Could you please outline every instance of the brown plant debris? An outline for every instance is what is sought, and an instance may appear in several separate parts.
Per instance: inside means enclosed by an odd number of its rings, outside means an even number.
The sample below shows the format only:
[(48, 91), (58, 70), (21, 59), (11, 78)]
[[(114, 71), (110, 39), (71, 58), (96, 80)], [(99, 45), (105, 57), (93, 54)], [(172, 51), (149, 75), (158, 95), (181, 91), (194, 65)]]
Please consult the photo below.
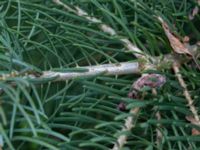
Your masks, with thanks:
[[(192, 123), (190, 124), (199, 125), (198, 123), (200, 123), (196, 120), (195, 119), (195, 118), (191, 116), (186, 116), (186, 120), (190, 122)], [(191, 134), (194, 135), (200, 135), (200, 131), (194, 128), (192, 128)]]
[(164, 21), (161, 17), (158, 17), (158, 18), (162, 25), (163, 29), (164, 30), (167, 37), (169, 41), (171, 46), (173, 49), (175, 53), (182, 54), (187, 54), (191, 56), (192, 56), (191, 52), (189, 50), (179, 39), (179, 38), (174, 35), (172, 31), (170, 31), (170, 29), (167, 23), (165, 22)]
[(144, 87), (148, 87), (153, 90), (152, 91), (156, 88), (159, 88), (163, 86), (166, 82), (166, 77), (164, 75), (156, 74), (145, 74), (142, 76), (133, 83), (131, 90), (128, 94), (129, 99), (130, 98), (134, 98), (137, 99), (138, 97), (138, 92), (140, 92)]
[[(164, 23), (164, 20), (160, 17), (158, 17), (158, 20), (161, 22), (163, 29), (164, 30), (167, 37), (169, 41), (171, 46), (175, 53), (180, 54), (186, 54), (192, 57), (193, 60), (197, 66), (200, 71), (200, 66), (197, 61), (194, 55), (195, 54), (192, 54), (186, 43), (182, 43), (179, 39), (179, 38), (174, 35), (172, 31), (170, 31), (169, 27), (165, 21)], [(186, 40), (190, 41), (189, 40), (189, 38), (187, 39), (183, 39), (183, 41)]]
[(137, 80), (135, 80), (137, 81), (133, 83), (132, 88), (138, 91), (140, 91), (143, 87), (147, 86), (151, 88), (156, 88), (160, 87), (164, 85), (166, 81), (166, 77), (162, 75), (158, 74), (146, 74), (144, 75)]

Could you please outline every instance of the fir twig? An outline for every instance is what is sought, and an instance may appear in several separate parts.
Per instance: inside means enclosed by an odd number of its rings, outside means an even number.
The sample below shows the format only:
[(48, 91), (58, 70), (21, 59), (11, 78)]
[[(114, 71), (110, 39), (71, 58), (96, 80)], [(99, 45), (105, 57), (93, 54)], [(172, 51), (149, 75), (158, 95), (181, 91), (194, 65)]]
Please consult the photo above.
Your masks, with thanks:
[[(162, 133), (159, 128), (160, 128), (160, 124), (157, 124), (156, 133), (156, 143), (158, 148), (160, 148), (160, 147), (162, 140), (163, 136)], [(162, 120), (161, 119), (161, 116), (160, 111), (157, 111), (155, 115), (158, 121)]]
[[(115, 30), (111, 27), (108, 25), (104, 24), (101, 20), (91, 16), (85, 11), (79, 7), (77, 6), (75, 6), (75, 9), (71, 8), (71, 7), (64, 3), (59, 0), (53, 0), (55, 3), (62, 6), (67, 10), (74, 13), (79, 16), (83, 17), (89, 21), (93, 23), (95, 23), (99, 24), (99, 28), (104, 32), (112, 36), (117, 36), (117, 34)], [(125, 38), (119, 38), (119, 39), (129, 51), (132, 51), (134, 55), (138, 58), (142, 57), (145, 58), (144, 54), (138, 47), (133, 44), (132, 43), (129, 39)]]
[[(159, 128), (162, 126), (159, 124), (157, 124), (156, 133), (156, 143), (158, 148), (160, 148), (160, 146), (163, 136)], [(160, 111), (157, 111), (155, 115), (157, 120), (160, 121), (161, 120), (161, 116)], [(155, 88), (152, 89), (152, 94), (156, 96), (157, 94), (157, 92)]]
[(194, 118), (198, 125), (200, 125), (200, 120), (196, 109), (193, 103), (194, 103), (188, 90), (184, 80), (183, 79), (182, 75), (181, 75), (179, 67), (180, 67), (180, 64), (176, 61), (174, 61), (173, 65), (173, 69), (175, 73), (175, 75), (177, 78), (180, 84), (183, 89), (183, 93), (188, 103), (188, 105), (190, 109), (190, 110), (192, 113), (194, 117)]
[[(131, 109), (129, 113), (133, 115), (133, 116), (130, 116), (126, 118), (125, 123), (121, 131), (122, 132), (129, 132), (133, 129), (131, 128), (134, 128), (134, 115), (136, 117), (138, 114), (140, 110), (139, 106), (138, 108), (135, 108)], [(125, 144), (127, 140), (127, 136), (125, 135), (120, 135), (117, 139), (117, 141), (114, 145), (112, 149), (113, 150), (120, 150)]]
[[(57, 77), (56, 80), (59, 81), (61, 80), (62, 81), (71, 79), (79, 77), (85, 77), (92, 76), (100, 74), (111, 75), (116, 75), (129, 74), (138, 73), (140, 72), (139, 63), (137, 62), (125, 62), (123, 63), (111, 64), (107, 64), (95, 66), (90, 66), (75, 68), (73, 69), (77, 69), (77, 72), (68, 72), (50, 71), (44, 71), (42, 76), (40, 77), (42, 78), (46, 78)], [(83, 69), (83, 72), (78, 72), (79, 69)]]

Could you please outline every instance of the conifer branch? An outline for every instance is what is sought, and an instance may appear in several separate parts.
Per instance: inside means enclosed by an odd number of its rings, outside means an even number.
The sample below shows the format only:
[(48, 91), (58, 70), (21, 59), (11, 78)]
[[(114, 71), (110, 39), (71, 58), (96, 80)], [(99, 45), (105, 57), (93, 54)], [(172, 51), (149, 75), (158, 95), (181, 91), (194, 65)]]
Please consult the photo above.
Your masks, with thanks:
[[(198, 29), (199, 11), (200, 0), (179, 2), (178, 0), (162, 6), (156, 3), (153, 10), (151, 2), (147, 3), (132, 1), (106, 1), (90, 0), (84, 1), (51, 0), (51, 2), (37, 2), (22, 0), (7, 1), (1, 0), (3, 19), (0, 24), (1, 28), (0, 43), (0, 69), (0, 93), (3, 106), (0, 111), (0, 119), (5, 121), (2, 136), (0, 132), (0, 149), (26, 149), (32, 147), (36, 149), (60, 149), (64, 147), (68, 149), (76, 149), (77, 147), (85, 149), (93, 149), (97, 148), (119, 150), (136, 147), (140, 149), (151, 149), (155, 144), (159, 150), (164, 144), (167, 148), (183, 149), (189, 145), (189, 149), (196, 149), (196, 138), (189, 135), (200, 135), (200, 130), (192, 127), (192, 133), (188, 135), (188, 128), (180, 127), (182, 133), (180, 139), (175, 127), (174, 129), (166, 128), (168, 143), (164, 139), (163, 127), (160, 122), (171, 117), (171, 113), (161, 114), (166, 110), (170, 110), (179, 106), (178, 102), (169, 106), (166, 102), (158, 101), (153, 108), (156, 112), (148, 109), (144, 109), (139, 105), (135, 106), (127, 112), (115, 114), (116, 101), (107, 101), (107, 95), (111, 93), (117, 93), (121, 89), (120, 94), (126, 94), (128, 85), (132, 82), (130, 78), (115, 79), (104, 77), (99, 79), (103, 82), (94, 83), (95, 80), (86, 82), (87, 89), (80, 90), (74, 82), (65, 85), (66, 80), (84, 78), (90, 77), (95, 78), (104, 75), (113, 76), (131, 74), (138, 74), (142, 76), (134, 82), (127, 97), (141, 100), (141, 105), (144, 98), (151, 98), (150, 94), (146, 95), (146, 87), (153, 88), (152, 93), (156, 95), (156, 88), (160, 88), (167, 81), (164, 75), (150, 73), (145, 75), (147, 69), (159, 71), (173, 69), (174, 71), (169, 78), (174, 74), (183, 90), (181, 95), (185, 96), (187, 108), (192, 112), (192, 116), (186, 116), (187, 120), (200, 127), (200, 119), (194, 103), (193, 95), (188, 88), (186, 82), (180, 72), (180, 65), (188, 62), (193, 59), (197, 65), (195, 57), (198, 52), (190, 54), (190, 50), (198, 49), (198, 43), (191, 46), (189, 40), (180, 38), (185, 30), (189, 31), (188, 39), (193, 39), (199, 36)], [(119, 32), (118, 24), (130, 29), (133, 24), (137, 26), (138, 41), (144, 43), (152, 54), (157, 55), (162, 54), (158, 57), (150, 56), (144, 50), (137, 47), (131, 37)], [(129, 136), (133, 135), (138, 122), (150, 117), (148, 124), (155, 124), (152, 129), (156, 132), (146, 132), (138, 137), (139, 147), (134, 141), (130, 142)], [(110, 49), (119, 62), (114, 64), (110, 62), (105, 65), (109, 58), (98, 55), (93, 56), (88, 50), (87, 46), (91, 41), (92, 47), (96, 44), (105, 50), (106, 55), (110, 55)], [(159, 19), (169, 41), (166, 40), (157, 28), (157, 23), (152, 24), (152, 14), (161, 14), (167, 17)], [(119, 46), (112, 39), (117, 40), (124, 48), (135, 56), (131, 62), (120, 62), (130, 58), (114, 49)], [(112, 117), (130, 115), (120, 122), (109, 122)], [(189, 70), (194, 75), (191, 80), (193, 86), (198, 88), (198, 84), (193, 81), (199, 79), (195, 71)], [(108, 41), (99, 37), (94, 31), (95, 30), (111, 37)], [(100, 11), (106, 12), (107, 21), (96, 16)], [(164, 91), (170, 95), (177, 95), (167, 85)], [(179, 117), (178, 108), (170, 122), (176, 122)], [(120, 134), (111, 145), (109, 139), (113, 138), (113, 131)], [(153, 144), (148, 145), (141, 138), (150, 141), (152, 136), (155, 140)], [(77, 64), (77, 61), (89, 66), (79, 66), (71, 68), (71, 64)], [(176, 54), (172, 53), (166, 54), (170, 44)], [(149, 127), (142, 123), (141, 127), (147, 131)], [(91, 66), (92, 62), (101, 61), (95, 66)], [(177, 23), (177, 15), (173, 16), (175, 8), (179, 18)], [(152, 84), (156, 80), (152, 76), (158, 77), (159, 82)], [(99, 102), (99, 96), (103, 93), (104, 97)], [(149, 108), (154, 102), (146, 103)], [(152, 111), (155, 116), (151, 123)], [(165, 22), (169, 18), (174, 23)], [(77, 48), (77, 42), (83, 44)], [(193, 57), (181, 57), (186, 54)], [(112, 126), (120, 127), (117, 131)], [(173, 32), (177, 24), (177, 32)], [(101, 52), (101, 48), (93, 53)], [(94, 130), (95, 124), (100, 126)], [(87, 39), (86, 36), (90, 36), (94, 38)], [(36, 138), (31, 133), (39, 135)], [(180, 111), (187, 111), (181, 107)], [(157, 104), (162, 108), (157, 109)], [(50, 9), (54, 6), (58, 9)], [(162, 11), (165, 7), (168, 11)], [(88, 27), (88, 23), (94, 25)], [(117, 100), (121, 99), (116, 95)], [(90, 7), (92, 11), (87, 11)], [(144, 10), (149, 10), (149, 14)], [(78, 24), (82, 20), (86, 21)], [(192, 23), (192, 27), (187, 25)], [(63, 67), (70, 66), (70, 68)]]

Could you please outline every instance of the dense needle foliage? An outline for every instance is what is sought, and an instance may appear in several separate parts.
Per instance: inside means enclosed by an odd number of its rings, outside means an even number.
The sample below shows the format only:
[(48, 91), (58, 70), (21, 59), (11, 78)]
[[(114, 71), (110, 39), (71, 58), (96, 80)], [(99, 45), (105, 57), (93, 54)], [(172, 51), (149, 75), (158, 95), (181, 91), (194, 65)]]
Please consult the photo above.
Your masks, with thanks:
[[(200, 39), (200, 17), (199, 13), (192, 20), (188, 17), (198, 2), (194, 0), (63, 0), (64, 3), (72, 7), (77, 5), (92, 16), (102, 20), (102, 22), (110, 26), (117, 32), (117, 36), (111, 36), (101, 31), (97, 25), (67, 10), (50, 0), (0, 0), (0, 87), (1, 91), (0, 100), (0, 134), (3, 138), (4, 143), (3, 150), (40, 149), (66, 149), (70, 150), (89, 149), (110, 149), (121, 134), (125, 134), (128, 138), (124, 149), (173, 149), (186, 150), (199, 148), (200, 136), (193, 136), (191, 132), (193, 128), (199, 129), (184, 118), (191, 115), (181, 88), (171, 68), (158, 71), (167, 77), (167, 81), (163, 88), (157, 90), (157, 97), (147, 90), (143, 100), (129, 99), (127, 95), (132, 84), (141, 75), (106, 76), (102, 74), (86, 78), (81, 78), (67, 81), (53, 82), (55, 78), (42, 79), (28, 79), (23, 77), (29, 74), (38, 74), (46, 70), (58, 70), (62, 72), (69, 72), (74, 67), (133, 61), (138, 61), (131, 52), (127, 54), (127, 50), (119, 39), (121, 37), (126, 37), (146, 53), (153, 56), (162, 56), (173, 51), (156, 16), (162, 16), (167, 22), (177, 37), (189, 36), (191, 44), (196, 44)], [(181, 72), (198, 111), (200, 107), (200, 74), (192, 61), (181, 66)], [(135, 107), (142, 107), (135, 120), (135, 125), (129, 133), (121, 132), (126, 117), (130, 115), (129, 110)], [(156, 131), (159, 127), (163, 137), (160, 145), (156, 145)], [(128, 110), (122, 111), (117, 109), (119, 102), (124, 102)], [(161, 115), (161, 120), (157, 120), (155, 115), (158, 110)], [(14, 71), (18, 71), (20, 75), (14, 75)], [(5, 77), (6, 73), (14, 76)]]

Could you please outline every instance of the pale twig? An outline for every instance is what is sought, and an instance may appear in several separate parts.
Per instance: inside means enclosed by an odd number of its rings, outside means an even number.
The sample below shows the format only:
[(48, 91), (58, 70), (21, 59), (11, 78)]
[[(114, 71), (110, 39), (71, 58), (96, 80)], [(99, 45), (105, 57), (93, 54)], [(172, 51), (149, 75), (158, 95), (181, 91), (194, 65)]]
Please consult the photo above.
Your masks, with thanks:
[(97, 75), (103, 73), (101, 74), (108, 75), (116, 75), (129, 74), (138, 73), (140, 72), (139, 63), (137, 62), (126, 62), (122, 63), (112, 64), (107, 64), (95, 66), (89, 66), (76, 68), (78, 71), (78, 69), (82, 69), (85, 71), (79, 72), (68, 72), (50, 71), (44, 71), (41, 77), (42, 78), (46, 78), (57, 77), (56, 80), (57, 81), (62, 81), (71, 79), (79, 77), (85, 77)]
[[(163, 136), (159, 128), (160, 126), (161, 128), (160, 124), (157, 124), (156, 133), (156, 143), (158, 148), (160, 148), (160, 146)], [(161, 116), (160, 111), (157, 111), (155, 115), (158, 121), (161, 120)], [(154, 87), (152, 90), (152, 94), (156, 96), (157, 95), (157, 91)]]
[[(87, 66), (83, 67), (69, 68), (72, 70), (70, 71), (63, 72), (62, 70), (66, 68), (61, 68), (60, 70), (62, 71), (43, 71), (41, 75), (42, 76), (37, 75), (34, 73), (25, 73), (22, 75), (18, 72), (13, 72), (9, 74), (4, 74), (0, 76), (0, 81), (2, 80), (4, 81), (8, 79), (9, 78), (20, 77), (26, 79), (28, 78), (29, 79), (39, 80), (47, 78), (52, 78), (52, 81), (64, 81), (72, 79), (86, 77), (98, 75), (102, 74), (107, 75), (122, 75), (129, 74), (140, 73), (141, 68), (138, 62), (122, 62), (124, 63), (110, 64), (106, 64), (94, 66)], [(4, 89), (0, 88), (0, 94), (4, 91), (2, 90)], [(13, 86), (15, 86), (15, 83), (13, 83)]]
[[(133, 115), (126, 118), (125, 123), (121, 131), (122, 132), (130, 132), (133, 127), (134, 129), (134, 122), (133, 118), (134, 119), (133, 116), (135, 116), (137, 116), (140, 110), (140, 108), (138, 107), (136, 108), (131, 109), (129, 113)], [(127, 135), (120, 135), (117, 139), (117, 141), (114, 145), (112, 149), (113, 150), (120, 150), (125, 144), (127, 140)]]
[(192, 113), (194, 117), (194, 118), (198, 125), (200, 125), (200, 121), (197, 110), (196, 109), (193, 103), (194, 103), (188, 90), (184, 80), (183, 79), (182, 75), (180, 73), (180, 68), (179, 70), (180, 64), (176, 61), (174, 61), (173, 65), (173, 69), (175, 73), (175, 75), (177, 78), (179, 82), (179, 83), (183, 89), (183, 93), (188, 103), (188, 105), (190, 109), (190, 110)]
[[(141, 67), (140, 67), (138, 62), (121, 62), (123, 63), (109, 64), (98, 65), (92, 66), (88, 66), (72, 68), (61, 68), (59, 72), (59, 69), (55, 70), (57, 71), (43, 71), (39, 77), (38, 73), (37, 75), (33, 72), (28, 73), (28, 72), (23, 74), (23, 75), (16, 71), (9, 74), (4, 74), (0, 76), (0, 81), (3, 80), (7, 80), (8, 78), (21, 77), (25, 79), (25, 78), (38, 79), (46, 78), (50, 78), (57, 77), (53, 80), (56, 81), (64, 81), (80, 77), (86, 77), (93, 76), (101, 74), (108, 75), (120, 75), (129, 74), (140, 73)], [(71, 69), (71, 70), (63, 72), (64, 69)]]
[[(158, 148), (160, 148), (160, 146), (163, 136), (159, 128), (160, 126), (160, 124), (157, 124), (156, 133), (156, 143)], [(157, 119), (157, 121), (161, 120), (161, 115), (159, 111), (157, 111), (155, 115)]]

